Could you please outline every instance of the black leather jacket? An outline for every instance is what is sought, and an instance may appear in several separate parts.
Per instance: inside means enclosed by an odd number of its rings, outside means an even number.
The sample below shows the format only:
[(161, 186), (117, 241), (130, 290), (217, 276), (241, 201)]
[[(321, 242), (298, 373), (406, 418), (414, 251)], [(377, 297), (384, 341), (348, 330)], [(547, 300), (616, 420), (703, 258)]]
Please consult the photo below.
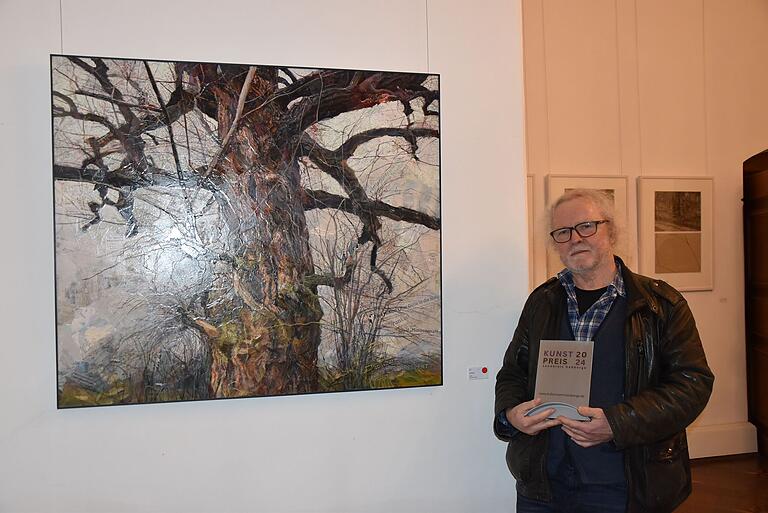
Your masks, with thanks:
[[(625, 400), (603, 410), (614, 434), (613, 445), (625, 451), (625, 469), (629, 490), (628, 512), (667, 512), (672, 510), (691, 493), (690, 469), (685, 428), (703, 411), (711, 393), (714, 377), (708, 366), (692, 314), (683, 296), (667, 283), (632, 273), (622, 263), (628, 306), (625, 328), (626, 351)], [(537, 500), (550, 501), (551, 495), (546, 470), (547, 435), (545, 431), (533, 436), (518, 432), (512, 435), (498, 420), (499, 413), (533, 398), (539, 340), (557, 338), (562, 315), (567, 315), (565, 290), (555, 277), (533, 291), (526, 302), (513, 338), (505, 354), (503, 365), (497, 376), (494, 424), (494, 433), (508, 444), (506, 458), (509, 469), (517, 481), (518, 493)]]

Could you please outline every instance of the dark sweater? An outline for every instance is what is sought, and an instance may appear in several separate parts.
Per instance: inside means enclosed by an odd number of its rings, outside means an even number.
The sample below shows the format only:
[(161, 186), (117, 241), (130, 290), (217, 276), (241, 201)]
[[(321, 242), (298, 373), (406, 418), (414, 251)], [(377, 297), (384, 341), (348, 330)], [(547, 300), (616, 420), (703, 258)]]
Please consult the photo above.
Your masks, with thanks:
[[(627, 300), (618, 295), (609, 313), (598, 330), (594, 338), (593, 366), (590, 390), (590, 407), (605, 408), (623, 401), (625, 363), (624, 358), (625, 350), (624, 325), (627, 313)], [(616, 450), (611, 442), (605, 443), (589, 448), (583, 448), (574, 443), (559, 427), (549, 429), (549, 446), (547, 462), (549, 476), (555, 475), (559, 466), (567, 458), (577, 469), (581, 482), (588, 484), (616, 483), (625, 481), (623, 452)], [(560, 329), (560, 337), (565, 340), (574, 340), (572, 330), (567, 316), (563, 316)]]

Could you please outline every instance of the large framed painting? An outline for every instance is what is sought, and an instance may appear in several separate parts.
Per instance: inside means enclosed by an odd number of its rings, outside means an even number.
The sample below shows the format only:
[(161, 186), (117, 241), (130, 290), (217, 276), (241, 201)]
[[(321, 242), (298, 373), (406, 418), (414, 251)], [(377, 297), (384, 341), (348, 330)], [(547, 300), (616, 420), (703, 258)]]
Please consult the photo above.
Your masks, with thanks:
[[(628, 229), (627, 177), (623, 176), (547, 175), (547, 205), (549, 206), (563, 194), (568, 191), (575, 189), (589, 189), (602, 191), (613, 201), (619, 234), (628, 234)], [(547, 276), (553, 276), (563, 269), (563, 265), (552, 245), (551, 240), (547, 237)], [(634, 264), (627, 238), (623, 236), (617, 242), (616, 252), (631, 269)]]
[(283, 395), (437, 385), (442, 384), (439, 76), (435, 74), (170, 61), (55, 55), (51, 56), (53, 164), (56, 280), (58, 407), (69, 407)]
[(639, 177), (638, 181), (640, 260), (640, 273), (666, 280), (680, 291), (712, 290), (713, 283), (713, 179), (706, 177)]

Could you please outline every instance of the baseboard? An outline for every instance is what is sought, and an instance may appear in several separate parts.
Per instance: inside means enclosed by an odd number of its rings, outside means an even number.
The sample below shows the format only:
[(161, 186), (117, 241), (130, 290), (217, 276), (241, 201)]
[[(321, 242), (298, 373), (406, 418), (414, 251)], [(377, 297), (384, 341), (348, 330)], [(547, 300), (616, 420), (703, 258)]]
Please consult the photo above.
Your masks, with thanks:
[(755, 426), (748, 422), (735, 423), (704, 426), (688, 427), (687, 432), (689, 451), (691, 458), (699, 458), (757, 452), (757, 439)]

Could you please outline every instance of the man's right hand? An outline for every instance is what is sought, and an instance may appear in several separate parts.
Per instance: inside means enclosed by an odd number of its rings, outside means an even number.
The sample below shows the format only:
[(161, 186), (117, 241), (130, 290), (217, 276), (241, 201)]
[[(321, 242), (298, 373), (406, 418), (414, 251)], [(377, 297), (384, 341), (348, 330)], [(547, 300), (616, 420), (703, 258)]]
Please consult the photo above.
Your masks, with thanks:
[(515, 407), (507, 409), (505, 413), (507, 420), (519, 431), (529, 435), (534, 435), (545, 429), (561, 424), (560, 420), (554, 419), (547, 419), (548, 416), (555, 411), (553, 408), (548, 409), (531, 416), (525, 416), (526, 412), (542, 403), (541, 397), (533, 400), (521, 403)]

